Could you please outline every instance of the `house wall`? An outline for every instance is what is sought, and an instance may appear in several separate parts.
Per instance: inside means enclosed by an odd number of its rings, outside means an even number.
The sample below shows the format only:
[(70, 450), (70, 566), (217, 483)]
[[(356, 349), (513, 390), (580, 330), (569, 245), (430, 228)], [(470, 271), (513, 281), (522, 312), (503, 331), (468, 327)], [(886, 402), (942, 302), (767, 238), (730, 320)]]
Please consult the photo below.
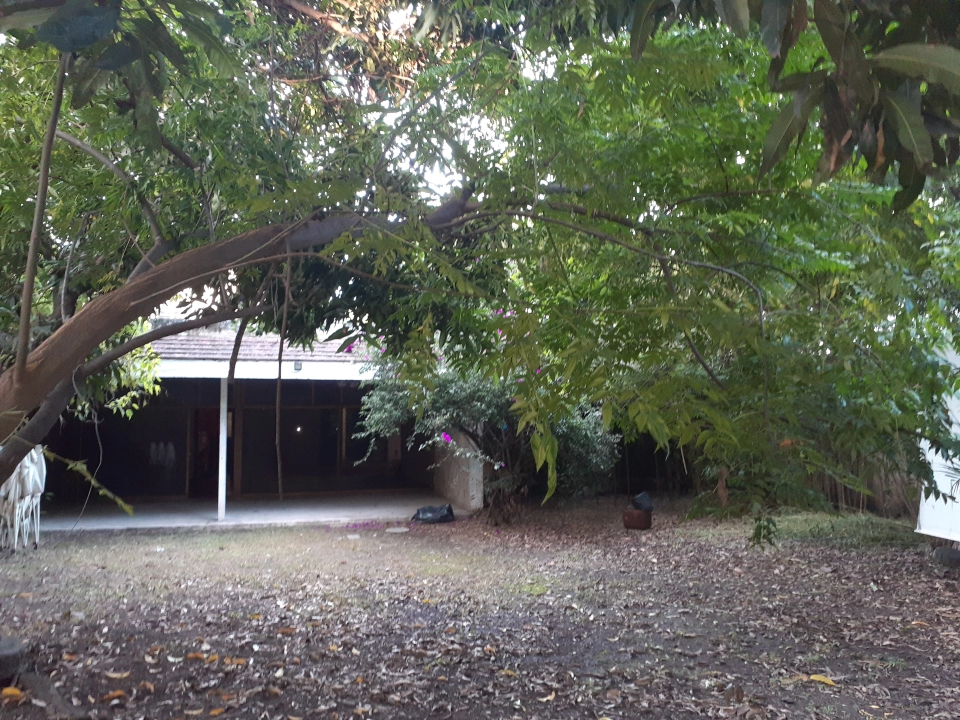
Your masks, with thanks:
[[(472, 512), (483, 508), (483, 484), (484, 466), (478, 459), (455, 454), (454, 447), (438, 448), (435, 453), (435, 462), (433, 481), (434, 490), (454, 505)], [(451, 434), (452, 444), (464, 448), (473, 448), (470, 441), (463, 433), (455, 432)]]
[[(936, 499), (932, 496), (925, 498), (921, 495), (916, 532), (950, 541), (960, 542), (960, 500)], [(946, 462), (926, 444), (924, 448), (931, 466), (935, 482), (939, 491), (955, 498), (960, 498), (960, 469)], [(953, 420), (952, 427), (954, 437), (960, 436), (960, 398), (955, 395), (945, 398), (950, 416)], [(960, 360), (954, 353), (950, 358), (954, 367), (960, 367)]]

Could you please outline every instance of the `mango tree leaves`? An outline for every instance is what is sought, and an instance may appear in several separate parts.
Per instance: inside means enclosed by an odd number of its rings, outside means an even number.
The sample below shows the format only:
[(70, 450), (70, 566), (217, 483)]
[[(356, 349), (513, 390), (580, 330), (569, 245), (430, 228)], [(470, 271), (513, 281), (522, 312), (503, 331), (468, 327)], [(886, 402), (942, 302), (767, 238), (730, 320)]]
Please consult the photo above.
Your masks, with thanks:
[(790, 145), (800, 134), (805, 127), (814, 108), (819, 104), (823, 94), (822, 83), (796, 92), (793, 99), (783, 108), (768, 132), (764, 142), (762, 162), (759, 175), (761, 178), (785, 157)]
[(898, 178), (901, 188), (894, 196), (892, 203), (893, 210), (897, 212), (904, 210), (912, 204), (920, 195), (925, 185), (926, 175), (916, 166), (912, 156), (908, 155), (900, 160)]
[(51, 44), (61, 52), (75, 52), (107, 38), (117, 26), (120, 16), (120, 5), (97, 5), (91, 0), (69, 0), (37, 29), (36, 37), (39, 41)]
[(71, 108), (76, 109), (83, 107), (104, 84), (107, 78), (107, 73), (97, 66), (96, 62), (88, 58), (80, 58), (70, 72), (70, 80), (73, 87), (71, 101)]
[(655, 18), (654, 9), (660, 4), (659, 0), (641, 0), (635, 9), (634, 18), (630, 33), (630, 44), (631, 56), (636, 60), (640, 58), (655, 27)]
[(775, 58), (780, 56), (783, 30), (791, 13), (793, 4), (793, 0), (763, 0), (760, 23), (762, 40), (770, 55)]
[(904, 87), (894, 93), (882, 91), (881, 98), (885, 111), (885, 116), (890, 122), (901, 144), (912, 156), (920, 169), (929, 167), (934, 160), (930, 135), (925, 128), (920, 109), (919, 91), (911, 91)]
[(749, 5), (747, 0), (715, 0), (716, 8), (721, 20), (739, 37), (746, 37), (749, 32), (750, 15), (749, 10)]
[(875, 87), (870, 73), (870, 69), (860, 43), (842, 10), (831, 0), (815, 0), (815, 22), (825, 47), (836, 65), (840, 76), (844, 78), (857, 95), (858, 100), (869, 107), (875, 101)]
[(114, 44), (108, 47), (96, 62), (95, 67), (102, 70), (116, 70), (133, 62), (141, 56), (142, 49), (140, 44), (135, 38), (130, 38)]
[(937, 83), (942, 85), (955, 95), (960, 95), (960, 50), (946, 45), (932, 45), (913, 43), (896, 46), (874, 55), (871, 60), (876, 66), (892, 70), (912, 78), (921, 78), (931, 83)]

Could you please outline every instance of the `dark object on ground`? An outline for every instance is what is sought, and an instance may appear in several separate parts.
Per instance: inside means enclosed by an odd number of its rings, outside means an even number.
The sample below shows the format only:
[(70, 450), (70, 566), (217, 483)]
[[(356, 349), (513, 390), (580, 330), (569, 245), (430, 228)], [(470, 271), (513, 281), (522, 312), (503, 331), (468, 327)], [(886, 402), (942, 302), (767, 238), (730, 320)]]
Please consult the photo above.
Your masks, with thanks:
[(651, 510), (642, 510), (631, 507), (627, 507), (623, 513), (623, 522), (626, 529), (646, 530), (651, 528), (652, 522), (652, 514)]
[(633, 497), (631, 501), (631, 504), (634, 509), (644, 511), (650, 511), (654, 510), (652, 500), (647, 492), (641, 492), (641, 493)]
[(936, 561), (945, 566), (952, 568), (960, 568), (960, 550), (942, 545), (934, 550), (933, 556)]
[(418, 509), (412, 519), (412, 521), (430, 524), (453, 522), (455, 519), (451, 504), (440, 506), (425, 506)]
[(0, 636), (0, 685), (6, 685), (21, 671), (26, 649), (25, 645), (18, 639), (11, 636)]

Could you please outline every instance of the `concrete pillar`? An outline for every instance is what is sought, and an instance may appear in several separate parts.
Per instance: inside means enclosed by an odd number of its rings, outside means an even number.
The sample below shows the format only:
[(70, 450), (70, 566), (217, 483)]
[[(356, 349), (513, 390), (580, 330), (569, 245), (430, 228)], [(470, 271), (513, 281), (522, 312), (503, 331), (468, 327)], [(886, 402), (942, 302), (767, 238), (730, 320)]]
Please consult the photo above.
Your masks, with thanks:
[(218, 472), (218, 521), (224, 521), (225, 513), (227, 482), (227, 443), (228, 429), (227, 425), (228, 409), (228, 381), (225, 376), (220, 383), (219, 446), (218, 459), (219, 463)]
[[(435, 449), (434, 490), (457, 507), (472, 512), (483, 508), (483, 487), (484, 465), (480, 460), (472, 456), (468, 457), (456, 455), (454, 448), (443, 448)], [(460, 447), (474, 449), (469, 438), (461, 433), (452, 431), (452, 442)]]

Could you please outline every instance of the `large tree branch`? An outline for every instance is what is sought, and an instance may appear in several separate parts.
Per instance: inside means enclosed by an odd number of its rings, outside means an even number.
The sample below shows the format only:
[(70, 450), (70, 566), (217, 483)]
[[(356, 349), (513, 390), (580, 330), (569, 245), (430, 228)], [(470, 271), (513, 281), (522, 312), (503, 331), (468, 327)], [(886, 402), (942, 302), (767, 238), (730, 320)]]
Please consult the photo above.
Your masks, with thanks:
[(72, 374), (59, 382), (43, 401), (37, 411), (21, 429), (5, 441), (0, 451), (0, 478), (9, 477), (17, 465), (34, 446), (42, 442), (86, 379), (106, 369), (111, 363), (127, 354), (156, 340), (172, 335), (229, 320), (241, 318), (245, 321), (267, 309), (266, 305), (258, 305), (237, 311), (213, 314), (203, 317), (162, 326), (135, 337), (107, 351), (76, 368)]
[[(378, 228), (387, 232), (398, 232), (405, 223), (383, 217), (365, 218), (355, 213), (287, 225), (270, 225), (187, 251), (143, 272), (120, 288), (90, 301), (65, 325), (61, 327), (31, 353), (27, 360), (24, 382), (15, 387), (10, 370), (0, 375), (0, 438), (8, 436), (33, 409), (37, 407), (62, 379), (71, 375), (77, 366), (103, 342), (128, 324), (151, 313), (155, 308), (186, 287), (204, 281), (229, 268), (266, 259), (286, 252), (288, 242), (291, 253), (328, 245), (346, 232), (360, 237), (366, 228)], [(449, 221), (468, 210), (470, 203), (462, 197), (457, 197), (423, 218), (421, 222), (430, 229)]]

